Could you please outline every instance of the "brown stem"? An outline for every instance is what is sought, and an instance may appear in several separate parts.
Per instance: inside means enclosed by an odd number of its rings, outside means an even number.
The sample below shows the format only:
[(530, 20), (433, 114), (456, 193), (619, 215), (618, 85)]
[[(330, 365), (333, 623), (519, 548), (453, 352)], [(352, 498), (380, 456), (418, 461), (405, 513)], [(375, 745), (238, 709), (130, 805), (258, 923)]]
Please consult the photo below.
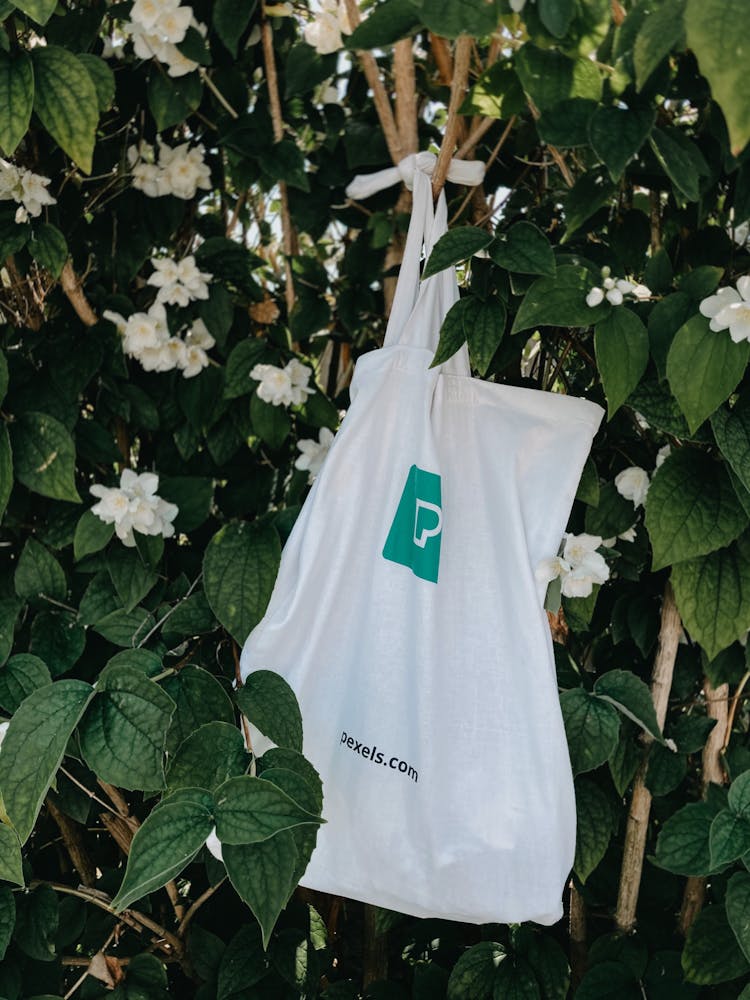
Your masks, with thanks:
[[(734, 714), (738, 700), (749, 674), (745, 674), (732, 701), (732, 707), (728, 707), (728, 684), (723, 684), (714, 689), (709, 679), (705, 676), (703, 686), (706, 705), (707, 716), (716, 720), (716, 724), (710, 733), (702, 752), (702, 765), (701, 774), (702, 792), (704, 799), (711, 783), (722, 785), (726, 779), (722, 763), (724, 753), (729, 742)], [(684, 891), (678, 924), (681, 933), (685, 936), (701, 910), (704, 901), (706, 888), (706, 878), (701, 876), (692, 876), (687, 879)]]
[(461, 145), (455, 155), (455, 158), (460, 159), (467, 158), (474, 150), (481, 139), (491, 128), (495, 124), (496, 119), (487, 117), (482, 119)]
[[(284, 128), (274, 50), (272, 29), (268, 18), (264, 15), (262, 21), (262, 44), (275, 144), (280, 142), (284, 135)], [(281, 208), (282, 235), (284, 254), (285, 286), (285, 296), (288, 320), (295, 305), (295, 294), (293, 280), (291, 259), (297, 252), (297, 238), (291, 218), (286, 181), (279, 181)]]
[(464, 97), (468, 80), (469, 67), (472, 51), (472, 38), (468, 35), (460, 35), (456, 42), (452, 83), (445, 132), (432, 179), (433, 198), (437, 198), (445, 183), (450, 162), (453, 156), (459, 131), (459, 119), (458, 110)]
[(405, 154), (416, 153), (418, 149), (417, 87), (416, 86), (412, 42), (410, 37), (397, 42), (394, 47), (393, 63), (395, 90), (395, 118), (400, 141)]
[(204, 891), (191, 905), (183, 917), (179, 925), (177, 933), (178, 937), (184, 939), (185, 934), (192, 920), (197, 912), (227, 880), (226, 874), (221, 880)]
[(60, 277), (60, 282), (64, 293), (70, 302), (79, 318), (88, 328), (97, 324), (98, 319), (83, 291), (80, 280), (73, 269), (72, 261), (68, 259), (63, 267)]
[(83, 827), (59, 809), (49, 796), (46, 801), (47, 810), (58, 827), (60, 831), (63, 843), (73, 865), (85, 886), (92, 887), (96, 880), (96, 868), (84, 844), (82, 835)]
[(650, 215), (650, 225), (651, 235), (650, 242), (651, 254), (655, 253), (662, 247), (661, 228), (661, 212), (660, 193), (657, 191), (651, 191), (649, 195)]
[[(358, 50), (357, 54), (369, 86), (373, 94), (373, 101), (379, 121), (383, 130), (390, 156), (394, 165), (404, 158), (405, 152), (401, 137), (398, 130), (389, 98), (380, 76), (380, 72), (376, 61), (370, 52)], [(347, 12), (352, 29), (359, 24), (361, 19), (356, 0), (345, 0)]]
[[(619, 931), (630, 932), (635, 925), (637, 904), (645, 851), (651, 800), (651, 795), (645, 784), (648, 756), (647, 752), (636, 775), (626, 829), (615, 922)], [(667, 581), (662, 604), (659, 640), (652, 673), (651, 694), (659, 727), (663, 729), (681, 632), (681, 621), (675, 602), (671, 584)], [(649, 746), (653, 739), (645, 733), (644, 743)]]
[[(729, 744), (731, 738), (731, 734), (737, 709), (745, 687), (750, 679), (750, 671), (747, 671), (743, 676), (731, 700), (728, 715), (725, 721), (725, 733), (722, 746), (722, 753), (725, 753)], [(725, 699), (728, 697), (728, 685), (722, 685), (721, 688), (726, 688)], [(712, 732), (709, 738), (719, 729), (718, 723)], [(708, 692), (706, 692), (707, 699), (711, 705), (708, 696)], [(718, 689), (716, 695), (718, 700)], [(713, 778), (710, 780), (718, 780)]]
[(587, 945), (587, 918), (585, 902), (571, 879), (570, 885), (569, 904), (569, 934), (570, 944), (571, 984), (574, 990), (580, 982), (587, 969), (588, 964)]

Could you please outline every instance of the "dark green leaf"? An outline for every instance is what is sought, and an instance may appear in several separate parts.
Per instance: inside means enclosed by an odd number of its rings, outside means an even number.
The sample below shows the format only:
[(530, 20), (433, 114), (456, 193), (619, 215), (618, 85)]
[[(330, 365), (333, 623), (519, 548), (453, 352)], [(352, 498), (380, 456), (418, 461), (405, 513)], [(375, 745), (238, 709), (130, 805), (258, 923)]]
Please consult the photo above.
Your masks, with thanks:
[(627, 500), (620, 495), (613, 483), (608, 483), (601, 487), (598, 506), (587, 508), (585, 518), (585, 527), (587, 532), (605, 538), (615, 537), (624, 532), (634, 524), (635, 516), (632, 502)]
[(591, 779), (577, 779), (576, 784), (576, 803), (577, 821), (576, 844), (574, 871), (581, 882), (585, 883), (589, 876), (599, 864), (607, 849), (614, 830), (614, 815), (607, 794)]
[(250, 412), (253, 431), (259, 438), (275, 450), (280, 448), (291, 432), (292, 424), (289, 414), (283, 406), (276, 406), (261, 400), (259, 396), (254, 395), (251, 399)]
[(242, 712), (269, 740), (281, 747), (285, 747), (302, 752), (302, 721), (296, 698), (288, 684), (280, 675), (268, 670), (258, 670), (250, 673), (237, 694), (237, 701)]
[(22, 865), (21, 845), (17, 834), (12, 828), (4, 823), (0, 823), (0, 879), (19, 886), (24, 886), (24, 879)]
[(242, 775), (246, 769), (249, 759), (241, 732), (237, 726), (218, 721), (205, 724), (189, 735), (181, 744), (175, 755), (167, 776), (167, 783), (170, 791), (183, 787), (198, 787), (213, 791), (230, 778)]
[(455, 302), (451, 307), (446, 315), (441, 328), (438, 346), (430, 367), (435, 367), (447, 361), (462, 347), (466, 340), (466, 334), (464, 328), (464, 316), (468, 309), (469, 298), (465, 297)]
[(93, 693), (91, 685), (77, 680), (61, 680), (38, 689), (30, 694), (12, 717), (4, 739), (0, 756), (0, 790), (5, 810), (22, 842), (26, 841), (33, 827), (43, 800), (63, 757), (68, 740)]
[(100, 112), (108, 111), (112, 106), (115, 97), (116, 87), (114, 73), (104, 59), (90, 53), (78, 53), (77, 58), (89, 74), (95, 88)]
[(673, 568), (671, 577), (677, 604), (686, 627), (694, 640), (701, 644), (711, 659), (737, 639), (742, 638), (750, 627), (750, 564), (748, 560), (747, 545), (734, 544), (704, 557), (681, 562)]
[(744, 373), (750, 349), (748, 342), (733, 343), (727, 331), (716, 333), (710, 330), (708, 319), (696, 314), (677, 331), (667, 358), (667, 374), (672, 392), (678, 401), (692, 433), (696, 430), (706, 418), (712, 415), (735, 388)]
[(203, 565), (205, 593), (213, 612), (238, 643), (243, 644), (249, 633), (262, 618), (271, 595), (280, 561), (280, 543), (276, 531), (270, 527), (258, 528), (245, 523), (233, 523), (225, 526), (212, 538), (206, 549)]
[(610, 308), (606, 303), (591, 309), (586, 303), (586, 297), (593, 284), (590, 274), (585, 268), (566, 265), (558, 267), (555, 277), (540, 277), (529, 288), (516, 316), (512, 330), (513, 334), (539, 326), (590, 326), (600, 321)]
[(27, 15), (40, 25), (45, 25), (54, 11), (57, 5), (57, 0), (14, 0), (13, 6)]
[(382, 0), (369, 14), (345, 40), (346, 48), (356, 50), (370, 50), (376, 48), (382, 48), (414, 33), (419, 26), (419, 16), (410, 0)]
[(34, 80), (32, 66), (29, 55), (21, 49), (12, 55), (0, 51), (0, 146), (6, 156), (12, 156), (28, 129), (32, 110), (34, 94)]
[(16, 593), (23, 601), (32, 601), (43, 598), (50, 598), (57, 601), (64, 601), (67, 595), (67, 583), (63, 569), (51, 553), (32, 537), (28, 537), (22, 551), (16, 568), (14, 580)]
[(0, 888), (0, 963), (4, 960), (8, 946), (10, 942), (15, 923), (16, 915), (16, 909), (14, 895), (6, 885)]
[(81, 749), (88, 764), (102, 780), (126, 789), (159, 789), (164, 787), (164, 755), (167, 731), (175, 706), (171, 698), (138, 668), (124, 664), (117, 664), (102, 674), (97, 684), (97, 692), (80, 726)]
[(25, 412), (18, 417), (11, 429), (16, 478), (33, 492), (55, 499), (80, 502), (74, 479), (75, 461), (75, 447), (72, 439), (64, 425), (47, 413)]
[(547, 30), (557, 38), (563, 38), (566, 34), (576, 11), (575, 0), (539, 0), (538, 7), (540, 19)]
[(91, 172), (92, 159), (99, 113), (99, 108), (96, 88), (87, 70), (72, 53), (57, 45), (38, 46), (31, 51), (35, 78), (34, 109), (45, 128), (57, 143), (86, 174)]
[(262, 979), (268, 971), (268, 963), (263, 952), (261, 936), (256, 926), (245, 925), (241, 928), (230, 941), (225, 950), (219, 967), (217, 987), (217, 1000), (229, 1000), (244, 991), (249, 989)]
[(174, 79), (165, 75), (161, 69), (154, 66), (150, 73), (147, 91), (148, 105), (155, 122), (157, 131), (162, 131), (182, 121), (200, 106), (203, 90), (200, 75), (196, 72)]
[(38, 961), (48, 962), (54, 959), (56, 954), (55, 941), (59, 924), (59, 907), (57, 895), (49, 886), (41, 885), (28, 894), (24, 894), (18, 899), (16, 921), (13, 938), (16, 944), (27, 956)]
[(12, 656), (0, 670), (0, 705), (11, 715), (16, 711), (28, 695), (47, 684), (51, 683), (52, 679), (46, 665), (39, 657), (32, 654), (22, 653)]
[(424, 267), (422, 278), (425, 279), (454, 264), (468, 259), (491, 243), (493, 238), (491, 234), (481, 229), (470, 226), (461, 226), (444, 233), (437, 241)]
[(278, 787), (257, 777), (241, 776), (230, 779), (217, 789), (215, 796), (216, 832), (223, 844), (249, 844), (261, 842), (285, 830), (304, 824), (319, 824), (321, 819), (302, 808)]
[(545, 234), (532, 223), (522, 221), (513, 225), (506, 232), (500, 233), (489, 247), (489, 254), (496, 264), (514, 273), (535, 274), (552, 277), (557, 273), (553, 250)]
[(43, 222), (35, 228), (32, 238), (28, 245), (29, 252), (38, 263), (49, 271), (53, 278), (59, 277), (68, 255), (67, 243), (63, 234), (57, 227)]
[(506, 950), (501, 944), (490, 941), (484, 941), (471, 947), (460, 956), (451, 973), (447, 991), (447, 1000), (484, 1000), (492, 996), (493, 986), (497, 969), (506, 957)]
[(588, 125), (591, 117), (597, 106), (597, 102), (583, 98), (570, 98), (559, 102), (543, 112), (536, 122), (537, 131), (543, 142), (562, 148), (570, 148), (589, 144)]
[(563, 692), (560, 699), (569, 750), (574, 774), (594, 769), (609, 757), (618, 739), (620, 721), (616, 710), (611, 704), (581, 688), (574, 688)]
[[(580, 175), (568, 193), (563, 205), (566, 229), (560, 242), (565, 244), (577, 230), (611, 199), (615, 189), (611, 181), (603, 171), (590, 170)], [(596, 320), (596, 310), (592, 309), (591, 323)], [(587, 291), (593, 285), (589, 274)], [(599, 306), (599, 315), (603, 315), (604, 307)]]
[(557, 50), (539, 48), (528, 42), (516, 54), (515, 67), (524, 89), (540, 111), (545, 111), (564, 99), (573, 98), (582, 98), (598, 101), (601, 95), (602, 83), (599, 71), (592, 61), (584, 58), (572, 59)]
[(685, 149), (683, 145), (675, 139), (674, 132), (669, 133), (656, 127), (652, 133), (650, 139), (650, 145), (657, 159), (674, 186), (676, 192), (680, 194), (688, 201), (697, 201), (700, 193), (699, 188), (700, 175), (696, 164), (691, 156)]
[(606, 961), (595, 965), (586, 972), (582, 979), (576, 992), (576, 1000), (642, 1000), (643, 994), (639, 984), (632, 970), (620, 962)]
[(750, 397), (741, 396), (731, 410), (723, 408), (716, 410), (711, 419), (711, 424), (718, 446), (744, 487), (750, 491)]
[(261, 359), (266, 349), (264, 341), (258, 338), (249, 337), (236, 343), (227, 360), (225, 376), (224, 391), (225, 398), (229, 399), (247, 395), (255, 391), (257, 383), (250, 378), (250, 371)]
[(612, 418), (621, 405), (626, 401), (638, 384), (647, 366), (649, 358), (649, 340), (646, 328), (634, 312), (623, 306), (614, 308), (596, 324), (594, 341), (596, 358), (608, 403), (608, 419)]
[(710, 855), (712, 869), (717, 870), (740, 858), (750, 850), (750, 819), (736, 814), (728, 809), (724, 809), (716, 815), (711, 825), (709, 840)]
[(104, 548), (112, 537), (114, 533), (114, 523), (106, 524), (88, 509), (81, 517), (76, 526), (74, 540), (74, 558), (78, 561)]
[(541, 995), (538, 984), (533, 972), (524, 959), (514, 954), (508, 956), (500, 965), (496, 971), (493, 989), (493, 1000), (541, 1000)]
[(750, 962), (750, 875), (746, 872), (737, 872), (731, 876), (727, 887), (725, 903), (728, 922), (747, 961)]
[(463, 315), (464, 330), (467, 338), (471, 363), (481, 376), (485, 375), (504, 335), (506, 316), (505, 306), (500, 299), (494, 298), (484, 301), (477, 296), (467, 298), (467, 305)]
[(668, 353), (676, 333), (696, 311), (689, 297), (681, 291), (667, 296), (655, 304), (648, 318), (648, 330), (651, 353), (661, 379), (666, 378), (666, 370)]
[(430, 31), (447, 38), (454, 38), (463, 33), (467, 33), (477, 37), (488, 35), (497, 28), (499, 20), (499, 12), (496, 0), (412, 0), (413, 5), (418, 9), (420, 20)]
[(125, 874), (120, 890), (112, 902), (113, 909), (119, 912), (135, 901), (154, 891), (176, 876), (195, 856), (205, 842), (213, 827), (213, 820), (209, 811), (196, 802), (182, 801), (167, 801), (151, 814), (138, 829), (132, 841)]
[(602, 674), (594, 684), (594, 693), (612, 704), (625, 715), (640, 726), (655, 739), (661, 741), (662, 735), (657, 719), (650, 690), (642, 680), (628, 670), (614, 669)]
[(676, 0), (676, 2), (649, 9), (636, 38), (633, 54), (633, 60), (636, 73), (636, 81), (639, 91), (643, 88), (656, 68), (669, 54), (672, 49), (684, 43), (684, 23), (683, 19), (685, 4), (685, 0)]
[(174, 702), (176, 707), (167, 738), (167, 751), (172, 754), (188, 736), (204, 724), (216, 721), (234, 723), (234, 711), (232, 703), (227, 693), (217, 679), (206, 670), (191, 664), (181, 669), (177, 674), (166, 679), (163, 684), (164, 689)]
[(541, 989), (544, 1000), (563, 1000), (567, 997), (570, 984), (570, 967), (565, 953), (561, 946), (550, 934), (535, 933), (525, 938), (522, 942), (517, 942), (517, 947), (532, 969)]
[(248, 905), (261, 926), (264, 949), (268, 946), (270, 936), (279, 914), (286, 904), (294, 888), (293, 879), (297, 857), (295, 842), (289, 829), (259, 843), (238, 845), (227, 844), (223, 846), (223, 857), (229, 878), (241, 899)]
[(711, 985), (732, 980), (750, 971), (750, 967), (741, 950), (727, 918), (727, 913), (722, 905), (714, 904), (706, 907), (700, 912), (689, 930), (682, 956), (682, 967), (687, 981), (704, 985)]
[(247, 28), (257, 5), (257, 0), (216, 0), (213, 6), (212, 15), (212, 24), (213, 28), (232, 56), (236, 57), (240, 38)]
[(13, 483), (13, 461), (10, 442), (7, 428), (4, 424), (0, 429), (0, 520), (2, 520), (9, 499), (12, 491)]
[(126, 611), (131, 612), (151, 590), (158, 580), (158, 574), (154, 572), (144, 563), (136, 549), (118, 545), (107, 553), (106, 562), (108, 570), (119, 599)]
[(622, 175), (628, 162), (636, 155), (651, 131), (656, 115), (651, 109), (631, 110), (613, 106), (597, 108), (589, 121), (589, 136), (592, 148), (597, 155), (607, 167), (613, 181), (618, 181)]

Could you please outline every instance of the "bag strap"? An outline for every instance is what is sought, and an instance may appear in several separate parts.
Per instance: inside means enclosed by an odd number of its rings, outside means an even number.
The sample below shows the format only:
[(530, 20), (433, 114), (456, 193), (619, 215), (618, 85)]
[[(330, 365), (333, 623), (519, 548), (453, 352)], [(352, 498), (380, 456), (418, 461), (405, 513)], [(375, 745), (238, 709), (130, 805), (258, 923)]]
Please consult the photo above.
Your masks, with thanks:
[[(439, 341), (440, 328), (447, 312), (459, 297), (455, 268), (449, 267), (422, 281), (420, 276), (422, 252), (424, 246), (426, 260), (436, 243), (447, 230), (447, 205), (444, 192), (440, 193), (437, 206), (433, 208), (432, 187), (428, 172), (419, 168), (419, 163), (414, 171), (413, 192), (413, 208), (395, 294), (383, 346), (404, 345), (420, 347), (435, 351)], [(457, 353), (440, 367), (442, 371), (465, 375), (470, 375), (468, 351), (465, 344)]]

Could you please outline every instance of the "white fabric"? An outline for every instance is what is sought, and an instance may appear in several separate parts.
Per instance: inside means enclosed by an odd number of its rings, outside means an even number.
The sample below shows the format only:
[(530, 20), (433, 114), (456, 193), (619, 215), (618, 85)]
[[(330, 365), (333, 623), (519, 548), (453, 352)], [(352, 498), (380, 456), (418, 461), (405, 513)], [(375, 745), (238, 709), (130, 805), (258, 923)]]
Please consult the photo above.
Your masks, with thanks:
[[(243, 678), (256, 669), (273, 669), (285, 677), (299, 698), (304, 724), (304, 751), (323, 777), (325, 819), (303, 885), (415, 915), (475, 922), (556, 922), (562, 914), (561, 895), (574, 858), (576, 816), (573, 783), (559, 703), (551, 640), (535, 565), (557, 551), (585, 459), (602, 416), (601, 407), (581, 399), (472, 379), (465, 351), (440, 368), (429, 370), (443, 315), (458, 293), (452, 268), (418, 284), (418, 261), (423, 237), (428, 248), (445, 229), (445, 199), (441, 196), (434, 219), (428, 175), (417, 170), (407, 250), (385, 346), (359, 359), (351, 388), (352, 403), (286, 545), (268, 612), (244, 645), (240, 664)], [(440, 557), (436, 583), (407, 566), (384, 555), (403, 495), (415, 530), (409, 558)], [(420, 487), (412, 497), (407, 488), (412, 465), (440, 487), (439, 502)]]
[[(378, 192), (403, 181), (409, 190), (413, 189), (415, 172), (419, 172), (432, 176), (438, 158), (430, 152), (421, 152), (416, 154), (410, 154), (400, 161), (397, 166), (365, 175), (357, 175), (346, 188), (346, 196), (354, 200), (363, 200)], [(457, 159), (451, 159), (446, 177), (451, 182), (471, 187), (477, 186), (482, 182), (485, 172), (485, 163), (476, 160), (468, 161)]]

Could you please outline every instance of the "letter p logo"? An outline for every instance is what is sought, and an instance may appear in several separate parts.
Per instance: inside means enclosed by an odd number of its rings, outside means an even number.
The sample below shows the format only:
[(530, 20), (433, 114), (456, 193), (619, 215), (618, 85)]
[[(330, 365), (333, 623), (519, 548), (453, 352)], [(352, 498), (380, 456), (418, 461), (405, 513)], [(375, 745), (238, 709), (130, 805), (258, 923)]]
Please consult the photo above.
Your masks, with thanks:
[(385, 559), (407, 566), (418, 577), (436, 584), (438, 579), (442, 525), (441, 492), (441, 481), (439, 475), (420, 469), (413, 464), (408, 474), (398, 507), (382, 553)]

